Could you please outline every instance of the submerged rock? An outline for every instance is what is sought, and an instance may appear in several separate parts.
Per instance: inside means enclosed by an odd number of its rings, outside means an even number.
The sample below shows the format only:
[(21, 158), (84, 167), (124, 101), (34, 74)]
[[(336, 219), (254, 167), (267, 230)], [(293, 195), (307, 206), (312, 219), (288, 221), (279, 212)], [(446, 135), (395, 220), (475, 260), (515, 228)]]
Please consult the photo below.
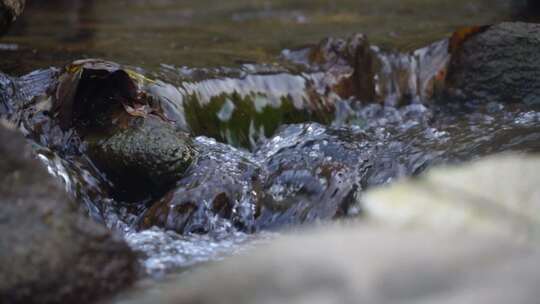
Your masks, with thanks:
[(383, 49), (370, 43), (366, 36), (362, 34), (355, 34), (346, 39), (329, 38), (309, 49), (285, 52), (285, 58), (295, 63), (304, 65), (308, 70), (313, 69), (324, 72), (324, 79), (332, 79), (333, 82), (326, 81), (326, 91), (331, 92), (343, 99), (348, 99), (353, 103), (376, 103), (392, 106), (400, 106), (415, 103), (430, 104), (434, 94), (442, 85), (450, 57), (448, 50), (448, 40), (444, 39), (411, 52), (401, 52), (394, 50)]
[(309, 69), (315, 68), (325, 72), (325, 78), (333, 78), (336, 82), (326, 88), (343, 98), (351, 98), (355, 102), (369, 103), (374, 102), (394, 106), (415, 103), (432, 104), (435, 97), (442, 93), (453, 98), (458, 98), (486, 103), (490, 102), (540, 104), (540, 68), (538, 51), (540, 44), (540, 25), (532, 23), (508, 22), (489, 26), (478, 26), (459, 30), (449, 39), (445, 39), (411, 52), (400, 52), (382, 49), (369, 43), (364, 35), (356, 35), (346, 39), (327, 39), (310, 49), (293, 52), (286, 52), (286, 58), (296, 63), (302, 64)]
[(0, 35), (3, 34), (16, 19), (17, 17), (21, 15), (24, 9), (25, 4), (26, 0), (0, 0)]
[(263, 178), (261, 168), (250, 154), (207, 138), (201, 137), (195, 139), (194, 143), (201, 153), (196, 163), (186, 171), (183, 178), (179, 179), (174, 188), (160, 199), (152, 203), (149, 209), (144, 212), (138, 225), (139, 228), (149, 228), (153, 226), (163, 227), (183, 234), (194, 233), (204, 233), (235, 228), (246, 231), (252, 231), (254, 223), (254, 209), (259, 196), (260, 183)]
[(540, 104), (540, 52), (540, 24), (514, 22), (516, 23), (503, 23), (491, 26), (467, 38), (460, 47), (453, 51), (446, 82), (446, 92), (452, 97), (458, 97), (483, 103), (494, 102), (511, 103), (522, 102), (527, 104), (536, 105)]
[(136, 257), (126, 243), (103, 226), (93, 222), (78, 212), (78, 208), (69, 198), (58, 182), (53, 179), (37, 160), (32, 160), (32, 152), (18, 133), (0, 128), (0, 137), (2, 144), (0, 148), (0, 202), (1, 206), (0, 211), (0, 303), (87, 303), (116, 291), (128, 285), (135, 279), (137, 268)]
[(307, 124), (291, 125), (283, 128), (275, 137), (255, 152), (264, 168), (266, 177), (263, 181), (261, 197), (257, 207), (255, 220), (259, 229), (267, 229), (331, 219), (347, 215), (349, 208), (354, 202), (354, 194), (362, 189), (362, 183), (370, 165), (369, 155), (373, 150), (371, 139), (367, 134), (360, 132), (352, 132), (345, 130), (326, 128), (320, 124)]

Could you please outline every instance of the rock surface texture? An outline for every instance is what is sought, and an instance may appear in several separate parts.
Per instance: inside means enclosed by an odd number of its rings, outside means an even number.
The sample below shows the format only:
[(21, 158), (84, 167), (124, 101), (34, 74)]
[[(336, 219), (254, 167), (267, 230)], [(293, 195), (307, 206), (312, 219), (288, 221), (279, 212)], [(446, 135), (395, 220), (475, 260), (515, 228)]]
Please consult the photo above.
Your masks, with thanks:
[(401, 226), (415, 226), (438, 230), (446, 230), (459, 232), (488, 234), (503, 237), (513, 237), (535, 241), (539, 241), (540, 221), (537, 215), (540, 209), (540, 191), (537, 186), (539, 182), (540, 158), (536, 156), (522, 156), (507, 155), (492, 157), (458, 167), (446, 167), (433, 169), (420, 178), (395, 184), (387, 188), (381, 188), (370, 191), (363, 198), (363, 209), (368, 217), (386, 224)]
[(0, 205), (0, 303), (88, 303), (99, 297), (115, 291), (131, 283), (137, 270), (136, 256), (123, 241), (110, 233), (107, 228), (91, 221), (79, 213), (62, 188), (47, 172), (41, 163), (33, 159), (31, 150), (26, 144), (24, 138), (15, 132), (0, 127)]
[(538, 51), (540, 47), (540, 24), (514, 22), (512, 23), (503, 23), (489, 27), (484, 31), (476, 34), (464, 41), (463, 45), (452, 54), (452, 59), (448, 73), (447, 84), (449, 94), (484, 103), (491, 102), (501, 102), (505, 103), (524, 102), (528, 104), (540, 104), (540, 55)]

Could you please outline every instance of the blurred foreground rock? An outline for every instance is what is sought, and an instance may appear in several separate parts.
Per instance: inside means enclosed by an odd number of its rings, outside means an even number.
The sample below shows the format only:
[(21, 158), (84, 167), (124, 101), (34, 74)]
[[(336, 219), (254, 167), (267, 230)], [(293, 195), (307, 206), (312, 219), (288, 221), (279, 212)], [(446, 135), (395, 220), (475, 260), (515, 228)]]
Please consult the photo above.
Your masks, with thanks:
[(363, 208), (367, 216), (383, 223), (401, 226), (416, 226), (434, 230), (444, 230), (471, 233), (479, 232), (492, 235), (512, 237), (537, 241), (540, 239), (540, 190), (538, 186), (540, 182), (540, 156), (530, 156), (502, 155), (490, 157), (471, 164), (466, 164), (459, 167), (445, 167), (433, 169), (420, 178), (402, 182), (391, 186), (370, 191), (363, 198)]
[(31, 151), (22, 136), (13, 131), (0, 128), (0, 177), (0, 303), (86, 303), (117, 290), (131, 283), (135, 279), (136, 265), (136, 257), (122, 240), (113, 235), (103, 226), (95, 223), (78, 213), (63, 189), (47, 172), (41, 163), (33, 159)]
[[(407, 181), (397, 185), (368, 192), (364, 199), (367, 221), (336, 224), (301, 233), (281, 237), (269, 244), (225, 261), (199, 268), (170, 282), (124, 296), (121, 303), (263, 303), (510, 303), (537, 303), (540, 293), (538, 286), (540, 278), (536, 265), (540, 262), (540, 251), (535, 242), (526, 242), (523, 238), (537, 239), (538, 220), (536, 216), (540, 202), (539, 178), (540, 158), (535, 156), (506, 155), (493, 157), (462, 167), (436, 169), (419, 180)], [(393, 223), (418, 224), (407, 228)]]
[(11, 23), (15, 21), (17, 17), (21, 15), (24, 9), (25, 4), (26, 0), (0, 0), (0, 34), (3, 34), (7, 30)]
[(395, 230), (355, 223), (349, 226), (326, 227), (309, 233), (283, 237), (273, 243), (229, 260), (195, 270), (174, 281), (123, 298), (120, 302), (125, 304), (146, 303), (218, 303), (227, 304), (256, 303), (260, 304), (285, 303), (447, 303), (536, 303), (540, 293), (537, 287), (540, 280), (540, 276), (535, 267), (540, 259), (538, 250), (518, 247), (515, 243), (465, 236), (445, 236), (427, 232)]

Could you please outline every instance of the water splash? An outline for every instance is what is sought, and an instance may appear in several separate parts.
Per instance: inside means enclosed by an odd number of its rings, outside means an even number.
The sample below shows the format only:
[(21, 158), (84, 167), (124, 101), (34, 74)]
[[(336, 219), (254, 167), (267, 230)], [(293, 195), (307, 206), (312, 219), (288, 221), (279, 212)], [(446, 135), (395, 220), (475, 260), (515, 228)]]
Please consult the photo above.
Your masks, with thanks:
[(383, 104), (392, 106), (419, 103), (427, 104), (432, 98), (438, 85), (444, 80), (445, 73), (450, 60), (450, 55), (448, 51), (448, 40), (446, 39), (410, 53), (398, 53), (381, 51), (378, 47), (372, 47), (371, 49), (375, 54), (378, 63), (378, 67), (374, 74), (375, 86), (375, 99)]
[(243, 252), (259, 244), (264, 243), (275, 237), (275, 235), (270, 233), (263, 233), (255, 235), (240, 232), (228, 233), (215, 233), (211, 235), (180, 235), (171, 231), (165, 231), (156, 227), (139, 232), (128, 232), (125, 236), (125, 238), (133, 249), (143, 253), (141, 261), (146, 273), (156, 277), (160, 277), (172, 272), (182, 270), (194, 265), (210, 261), (219, 260), (225, 257)]
[[(20, 108), (22, 127), (42, 149), (40, 154), (52, 173), (64, 180), (69, 191), (86, 205), (91, 215), (124, 235), (133, 248), (144, 253), (142, 260), (148, 273), (159, 274), (171, 268), (183, 267), (223, 256), (257, 238), (244, 233), (361, 214), (362, 208), (358, 203), (364, 189), (391, 182), (404, 176), (417, 175), (433, 164), (464, 161), (476, 157), (508, 150), (539, 151), (540, 117), (536, 110), (519, 105), (507, 106), (498, 104), (449, 106), (429, 104), (448, 63), (447, 41), (442, 41), (412, 53), (387, 52), (367, 44), (361, 35), (345, 42), (327, 41), (319, 63), (312, 63), (312, 55), (304, 50), (288, 54), (298, 62), (310, 66), (287, 72), (249, 66), (241, 70), (219, 71), (228, 74), (199, 79), (201, 73), (191, 70), (178, 71), (178, 82), (153, 80), (129, 70), (142, 90), (148, 93), (177, 128), (191, 131), (195, 135), (206, 134), (215, 137), (199, 136), (193, 141), (201, 155), (169, 193), (158, 199), (129, 204), (111, 199), (113, 187), (85, 154), (84, 143), (75, 133), (61, 130), (50, 117), (51, 106), (48, 98), (38, 98)], [(23, 100), (42, 94), (56, 73), (46, 76), (40, 71), (23, 78), (18, 83), (34, 80), (47, 85), (19, 92)], [(359, 65), (359, 60), (352, 60), (351, 51), (362, 51), (370, 65)], [(371, 99), (360, 99), (368, 93), (350, 90), (351, 81), (358, 88), (372, 90)], [(251, 146), (251, 151), (225, 144), (223, 140), (238, 146)], [(192, 233), (208, 233), (198, 237)], [(367, 81), (360, 85), (356, 81)]]

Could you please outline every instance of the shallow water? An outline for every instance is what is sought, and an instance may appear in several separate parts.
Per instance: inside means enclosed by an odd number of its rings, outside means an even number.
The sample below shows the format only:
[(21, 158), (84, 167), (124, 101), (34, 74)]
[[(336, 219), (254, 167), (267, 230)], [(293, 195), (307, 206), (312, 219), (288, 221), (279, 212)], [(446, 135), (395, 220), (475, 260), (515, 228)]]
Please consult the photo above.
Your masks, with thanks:
[[(171, 201), (165, 200), (166, 204), (182, 204), (183, 195), (188, 195), (205, 206), (229, 181), (222, 181), (222, 176), (231, 176), (238, 196), (234, 201), (234, 209), (239, 211), (232, 218), (204, 207), (188, 217), (187, 222), (179, 221), (173, 216), (158, 224), (174, 230), (181, 224), (183, 229), (196, 232), (183, 235), (158, 228), (140, 231), (135, 230), (138, 215), (145, 210), (135, 211), (113, 201), (95, 178), (99, 175), (80, 158), (61, 159), (55, 154), (41, 153), (53, 173), (65, 180), (69, 191), (77, 194), (98, 219), (104, 220), (107, 225), (123, 234), (130, 245), (136, 250), (142, 252), (141, 260), (145, 273), (160, 277), (208, 261), (220, 259), (272, 238), (272, 234), (261, 232), (255, 234), (245, 233), (253, 230), (278, 228), (323, 222), (333, 217), (335, 204), (343, 202), (343, 196), (354, 195), (343, 208), (344, 216), (362, 216), (361, 192), (368, 188), (389, 183), (406, 176), (416, 175), (437, 164), (458, 163), (496, 153), (510, 151), (540, 153), (540, 110), (514, 105), (491, 104), (470, 110), (462, 106), (454, 107), (441, 106), (431, 109), (419, 104), (399, 108), (377, 105), (347, 108), (346, 122), (335, 120), (332, 127), (313, 123), (295, 124), (281, 127), (276, 134), (252, 153), (234, 148), (206, 137), (195, 138), (208, 154), (198, 164), (194, 174), (189, 175), (181, 182), (190, 186), (186, 189), (179, 185)], [(247, 162), (264, 169), (261, 175), (278, 175), (268, 180), (264, 191), (271, 200), (271, 206), (254, 220), (253, 211), (258, 189), (243, 177), (242, 168)], [(332, 177), (322, 174), (321, 169), (334, 167)], [(210, 232), (204, 235), (196, 234), (200, 230)], [(297, 213), (307, 215), (298, 217)]]
[(512, 18), (515, 12), (510, 0), (404, 0), (400, 1), (386, 0), (375, 1), (367, 0), (284, 0), (176, 1), (172, 0), (144, 1), (121, 0), (117, 1), (97, 0), (29, 0), (27, 10), (8, 35), (0, 40), (0, 57), (8, 59), (0, 62), (0, 71), (17, 74), (52, 65), (59, 66), (75, 59), (86, 57), (97, 57), (154, 70), (162, 64), (177, 66), (204, 67), (233, 66), (243, 62), (271, 63), (275, 61), (282, 50), (315, 43), (325, 37), (344, 37), (356, 32), (365, 33), (378, 45), (411, 50), (421, 47), (448, 35), (458, 27), (493, 23)]
[(180, 270), (204, 262), (211, 260), (220, 260), (229, 255), (240, 253), (258, 244), (266, 242), (272, 238), (274, 234), (264, 233), (256, 235), (237, 232), (224, 234), (204, 235), (180, 235), (171, 231), (165, 232), (157, 227), (139, 232), (130, 232), (124, 235), (129, 244), (133, 249), (143, 253), (142, 263), (144, 268), (147, 273), (155, 277), (162, 277), (174, 270)]
[[(196, 128), (196, 122), (184, 117), (185, 124), (189, 124), (196, 143), (207, 152), (192, 177), (177, 189), (176, 198), (188, 193), (211, 196), (217, 178), (229, 177), (239, 198), (233, 202), (237, 217), (232, 220), (207, 208), (185, 226), (210, 231), (209, 235), (181, 234), (156, 228), (138, 232), (134, 228), (144, 208), (137, 209), (112, 200), (97, 171), (84, 156), (73, 156), (59, 148), (66, 139), (53, 137), (36, 139), (42, 146), (38, 151), (53, 173), (65, 180), (68, 190), (77, 195), (92, 215), (123, 234), (134, 249), (142, 252), (141, 261), (146, 273), (158, 276), (234, 253), (246, 246), (272, 237), (267, 233), (252, 235), (245, 232), (281, 225), (317, 222), (316, 218), (329, 219), (328, 210), (311, 211), (306, 205), (315, 200), (343, 210), (343, 216), (361, 214), (361, 206), (356, 204), (364, 189), (416, 174), (437, 163), (459, 162), (502, 151), (540, 152), (540, 113), (537, 109), (496, 104), (484, 106), (424, 106), (418, 93), (412, 104), (397, 108), (388, 105), (398, 103), (396, 94), (411, 87), (400, 86), (396, 71), (401, 68), (409, 73), (418, 65), (409, 54), (401, 56), (381, 52), (389, 70), (381, 80), (388, 80), (390, 89), (381, 93), (386, 105), (362, 105), (354, 98), (319, 96), (336, 104), (335, 112), (318, 119), (298, 115), (288, 120), (271, 121), (270, 125), (242, 123), (234, 116), (235, 100), (218, 104), (217, 113), (218, 122), (215, 132)], [(211, 1), (31, 1), (23, 18), (0, 43), (0, 70), (16, 75), (52, 65), (60, 67), (76, 58), (102, 57), (133, 66), (151, 76), (160, 79), (167, 88), (182, 88), (185, 97), (196, 93), (204, 103), (221, 94), (234, 92), (257, 97), (246, 102), (270, 104), (286, 95), (293, 101), (306, 99), (306, 87), (320, 76), (316, 71), (294, 70), (283, 59), (292, 49), (315, 43), (325, 36), (342, 37), (357, 32), (367, 33), (374, 44), (387, 48), (414, 50), (446, 37), (460, 26), (491, 23), (511, 18), (513, 14), (509, 1), (429, 1), (421, 0), (393, 1), (256, 1), (238, 0), (215, 3)], [(253, 220), (252, 201), (257, 199), (257, 191), (265, 192), (272, 205), (258, 223)], [(261, 169), (261, 176), (272, 176), (260, 190), (244, 177), (249, 168)], [(239, 140), (231, 128), (239, 126), (250, 134)], [(174, 219), (160, 223), (172, 229), (177, 228)], [(252, 151), (220, 143), (208, 137), (248, 148)], [(193, 186), (203, 176), (207, 187)], [(280, 209), (286, 202), (295, 205), (292, 209)], [(209, 118), (202, 116), (199, 124), (209, 124)], [(328, 168), (337, 174), (330, 176), (323, 171)], [(284, 163), (289, 167), (288, 171), (277, 168)], [(348, 204), (335, 206), (346, 199)]]

